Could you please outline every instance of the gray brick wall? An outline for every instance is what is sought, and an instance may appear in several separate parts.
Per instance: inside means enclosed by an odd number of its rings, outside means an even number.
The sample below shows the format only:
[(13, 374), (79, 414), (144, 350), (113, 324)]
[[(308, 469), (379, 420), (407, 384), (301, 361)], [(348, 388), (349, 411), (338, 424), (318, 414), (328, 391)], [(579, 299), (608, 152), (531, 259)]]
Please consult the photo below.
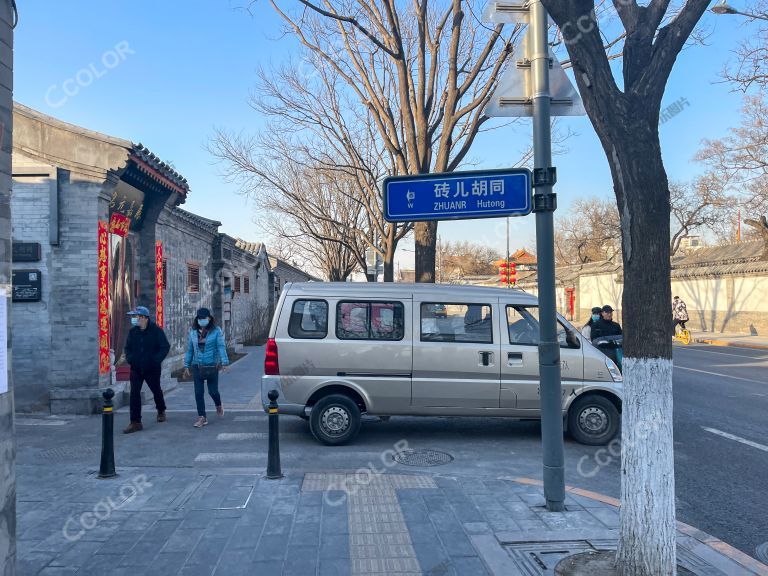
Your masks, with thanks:
[[(8, 291), (11, 281), (11, 158), (13, 133), (12, 128), (12, 82), (13, 38), (12, 23), (14, 15), (9, 1), (3, 0), (0, 4), (0, 284)], [(9, 381), (9, 391), (0, 395), (0, 575), (13, 576), (16, 572), (16, 492), (15, 469), (14, 404), (14, 392), (10, 365), (5, 375)], [(12, 338), (9, 333), (7, 350), (10, 363), (14, 360), (11, 353)], [(10, 326), (2, 326), (0, 329), (7, 330)], [(10, 297), (6, 301), (10, 306)]]
[[(59, 216), (60, 228), (59, 245), (52, 247), (50, 308), (51, 336), (49, 388), (79, 388), (95, 386), (98, 381), (97, 269), (98, 198), (102, 188), (102, 183), (89, 180), (80, 175), (73, 178), (67, 170), (59, 170)], [(73, 369), (75, 361), (78, 368)]]
[[(12, 331), (16, 353), (14, 365), (14, 373), (19, 383), (16, 392), (18, 408), (25, 410), (45, 410), (48, 406), (48, 388), (50, 365), (50, 358), (47, 352), (51, 347), (52, 332), (49, 312), (51, 308), (52, 264), (52, 248), (49, 241), (50, 209), (50, 191), (52, 186), (56, 186), (55, 171), (48, 166), (39, 171), (53, 171), (54, 179), (48, 176), (14, 176), (11, 202), (12, 218), (12, 237), (14, 241), (39, 243), (41, 247), (41, 262), (13, 263), (13, 269), (37, 269), (41, 270), (42, 290), (41, 302), (14, 303)], [(14, 158), (15, 166), (18, 158)]]
[[(221, 293), (220, 301), (216, 303), (218, 316), (225, 325), (225, 330), (229, 346), (234, 347), (244, 344), (253, 344), (265, 338), (268, 330), (269, 314), (269, 279), (268, 260), (264, 251), (254, 254), (237, 247), (234, 239), (222, 233), (219, 240), (219, 246), (213, 250), (217, 260), (217, 278), (229, 277), (232, 288), (231, 294)], [(235, 292), (235, 274), (240, 278), (240, 292)], [(244, 286), (246, 276), (249, 280), (249, 293), (245, 292)], [(230, 310), (230, 315), (225, 314), (226, 309)]]
[[(180, 217), (172, 210), (166, 209), (161, 216), (157, 228), (157, 236), (163, 243), (163, 256), (167, 263), (167, 285), (164, 298), (165, 331), (171, 345), (171, 355), (178, 355), (184, 352), (189, 329), (196, 311), (201, 307), (213, 308), (214, 296), (217, 286), (214, 278), (212, 254), (212, 246), (217, 234), (214, 230), (202, 228)], [(200, 267), (200, 290), (196, 293), (188, 291), (187, 272), (188, 262), (198, 262)]]

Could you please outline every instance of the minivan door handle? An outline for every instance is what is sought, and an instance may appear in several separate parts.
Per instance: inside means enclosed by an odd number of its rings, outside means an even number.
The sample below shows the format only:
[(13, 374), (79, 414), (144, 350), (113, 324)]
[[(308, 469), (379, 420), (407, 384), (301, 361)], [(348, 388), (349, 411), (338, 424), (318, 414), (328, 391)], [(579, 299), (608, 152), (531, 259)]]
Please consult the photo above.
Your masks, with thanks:
[(523, 366), (523, 354), (520, 352), (508, 352), (507, 356), (508, 358), (508, 366), (512, 367), (513, 366)]
[(479, 352), (480, 362), (482, 366), (493, 366), (493, 361), (494, 353), (490, 351), (483, 351)]

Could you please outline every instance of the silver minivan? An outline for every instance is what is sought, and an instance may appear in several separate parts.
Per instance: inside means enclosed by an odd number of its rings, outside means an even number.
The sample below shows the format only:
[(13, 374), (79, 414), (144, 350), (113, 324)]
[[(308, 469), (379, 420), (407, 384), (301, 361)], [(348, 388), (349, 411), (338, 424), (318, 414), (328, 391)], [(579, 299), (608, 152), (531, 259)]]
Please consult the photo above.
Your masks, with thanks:
[[(538, 350), (539, 334), (537, 297), (518, 290), (484, 287), (430, 284), (370, 283), (287, 283), (278, 302), (269, 333), (262, 384), (262, 400), (266, 409), (268, 392), (275, 388), (280, 394), (280, 412), (308, 419), (313, 436), (323, 444), (338, 445), (351, 441), (360, 429), (361, 415), (485, 416), (540, 419)], [(564, 318), (558, 317), (558, 338), (561, 346), (562, 408), (567, 431), (580, 443), (595, 445), (608, 443), (619, 432), (623, 377), (614, 362), (594, 347)]]

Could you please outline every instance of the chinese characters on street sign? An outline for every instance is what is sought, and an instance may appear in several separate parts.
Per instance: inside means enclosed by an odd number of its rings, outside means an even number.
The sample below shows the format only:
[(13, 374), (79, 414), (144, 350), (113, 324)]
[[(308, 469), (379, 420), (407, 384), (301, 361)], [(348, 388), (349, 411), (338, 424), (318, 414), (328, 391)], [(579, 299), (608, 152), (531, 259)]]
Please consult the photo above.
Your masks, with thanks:
[(477, 172), (463, 172), (392, 177), (385, 179), (383, 187), (385, 216), (386, 220), (394, 222), (498, 217), (505, 216), (521, 216), (529, 214), (532, 208), (531, 187), (531, 173), (527, 168)]

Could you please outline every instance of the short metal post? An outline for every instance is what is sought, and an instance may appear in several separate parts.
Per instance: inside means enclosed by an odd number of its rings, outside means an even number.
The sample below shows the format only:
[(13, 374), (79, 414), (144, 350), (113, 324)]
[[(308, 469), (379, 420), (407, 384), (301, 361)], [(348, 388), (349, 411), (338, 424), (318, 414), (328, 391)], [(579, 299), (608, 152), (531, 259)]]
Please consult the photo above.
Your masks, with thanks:
[(270, 401), (268, 408), (269, 434), (268, 445), (268, 452), (267, 479), (279, 479), (284, 477), (281, 471), (279, 444), (279, 416), (277, 400), (279, 396), (279, 392), (273, 389), (267, 394)]
[(114, 449), (114, 443), (113, 439), (114, 429), (113, 399), (115, 395), (114, 391), (109, 387), (102, 395), (104, 400), (103, 407), (102, 447), (100, 468), (98, 478), (104, 479), (113, 478), (117, 476), (115, 468)]

